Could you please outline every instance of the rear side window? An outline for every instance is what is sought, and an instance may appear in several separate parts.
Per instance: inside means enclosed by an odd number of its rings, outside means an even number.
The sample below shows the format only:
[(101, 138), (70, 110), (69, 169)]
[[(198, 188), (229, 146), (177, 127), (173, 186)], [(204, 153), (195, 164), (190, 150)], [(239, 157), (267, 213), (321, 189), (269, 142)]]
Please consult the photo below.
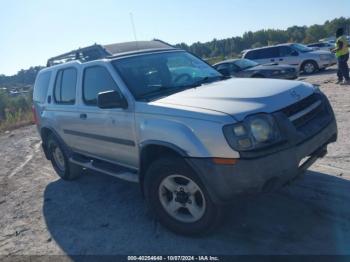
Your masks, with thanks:
[(97, 99), (98, 93), (106, 91), (114, 90), (119, 92), (119, 89), (112, 77), (106, 68), (101, 66), (94, 66), (86, 68), (84, 71), (83, 86), (83, 100), (85, 104), (93, 106), (97, 105)]
[(33, 101), (40, 103), (44, 103), (46, 98), (48, 88), (50, 81), (51, 76), (51, 72), (46, 72), (39, 74), (39, 75), (35, 83), (33, 95)]
[(59, 70), (56, 77), (54, 92), (54, 99), (57, 104), (74, 104), (75, 102), (76, 93), (77, 75), (77, 70), (74, 68), (66, 68), (68, 69)]
[(277, 47), (274, 47), (270, 48), (262, 49), (262, 51), (260, 55), (262, 57), (259, 59), (271, 58), (278, 57), (279, 53), (278, 55), (278, 49)]
[(278, 49), (275, 47), (270, 47), (272, 48), (267, 48), (255, 50), (249, 51), (244, 58), (253, 60), (260, 59), (264, 59), (278, 57)]

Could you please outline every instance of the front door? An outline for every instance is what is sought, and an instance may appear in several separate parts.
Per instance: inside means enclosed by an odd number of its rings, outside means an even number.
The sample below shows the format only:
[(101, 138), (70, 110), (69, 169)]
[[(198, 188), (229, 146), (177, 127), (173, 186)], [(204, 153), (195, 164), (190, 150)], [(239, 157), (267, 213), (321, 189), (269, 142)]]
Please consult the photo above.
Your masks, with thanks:
[(137, 151), (137, 146), (135, 142), (134, 113), (130, 105), (127, 109), (102, 109), (97, 106), (97, 97), (100, 92), (113, 90), (121, 92), (108, 67), (98, 63), (88, 66), (83, 69), (83, 77), (81, 85), (80, 103), (77, 109), (79, 116), (77, 120), (76, 118), (77, 123), (72, 130), (66, 130), (66, 133), (75, 138), (74, 149), (81, 153), (117, 163), (127, 167), (136, 168), (138, 164)]

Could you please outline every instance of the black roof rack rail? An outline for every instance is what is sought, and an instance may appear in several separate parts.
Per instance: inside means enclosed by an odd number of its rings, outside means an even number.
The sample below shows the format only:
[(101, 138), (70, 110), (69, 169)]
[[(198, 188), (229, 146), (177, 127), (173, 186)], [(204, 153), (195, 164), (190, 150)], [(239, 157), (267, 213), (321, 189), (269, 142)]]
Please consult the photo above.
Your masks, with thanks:
[(86, 47), (75, 50), (50, 58), (47, 62), (47, 67), (59, 64), (66, 63), (70, 61), (75, 61), (86, 62), (109, 57), (115, 57), (122, 54), (127, 54), (145, 52), (153, 50), (158, 50), (175, 49), (175, 47), (161, 40), (155, 39), (151, 41), (137, 41), (121, 43), (106, 45), (102, 45), (96, 44)]
[(47, 67), (48, 67), (59, 64), (66, 63), (70, 61), (79, 60), (77, 61), (85, 62), (104, 58), (111, 55), (108, 51), (103, 48), (103, 46), (96, 44), (93, 45), (75, 50), (50, 58), (47, 62)]

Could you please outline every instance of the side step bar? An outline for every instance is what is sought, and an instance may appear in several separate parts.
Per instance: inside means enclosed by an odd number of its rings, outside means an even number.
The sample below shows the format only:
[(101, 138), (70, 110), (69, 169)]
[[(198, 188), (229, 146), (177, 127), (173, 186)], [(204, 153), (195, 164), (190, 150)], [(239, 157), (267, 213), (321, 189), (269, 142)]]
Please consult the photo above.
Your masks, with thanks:
[[(73, 156), (68, 160), (72, 163), (80, 166), (84, 168), (109, 175), (124, 180), (135, 183), (139, 183), (139, 178), (137, 173), (125, 168), (113, 165), (114, 164), (105, 163), (99, 160), (95, 160), (86, 158), (80, 156), (76, 157)], [(112, 167), (115, 166), (115, 168)]]

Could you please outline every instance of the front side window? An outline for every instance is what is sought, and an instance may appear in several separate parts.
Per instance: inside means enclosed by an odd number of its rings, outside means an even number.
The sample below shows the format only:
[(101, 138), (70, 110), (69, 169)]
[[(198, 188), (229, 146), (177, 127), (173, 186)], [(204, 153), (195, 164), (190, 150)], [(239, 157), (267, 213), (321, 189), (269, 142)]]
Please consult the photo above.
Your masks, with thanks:
[(55, 85), (54, 90), (54, 99), (57, 104), (74, 104), (75, 102), (76, 93), (77, 75), (77, 70), (74, 68), (66, 68), (68, 69), (63, 69), (58, 71), (56, 77)]
[(213, 68), (200, 59), (184, 51), (176, 51), (172, 52), (167, 52), (147, 54), (113, 60), (112, 63), (132, 93), (136, 100), (147, 100), (155, 97), (178, 92), (182, 90), (190, 88), (209, 82), (217, 81), (222, 79), (222, 75)]
[(39, 74), (39, 75), (35, 83), (33, 95), (33, 99), (35, 102), (44, 103), (46, 97), (49, 84), (51, 76), (51, 72), (46, 72)]
[(97, 99), (98, 93), (106, 91), (110, 91), (112, 90), (119, 91), (119, 89), (112, 77), (106, 68), (101, 66), (93, 66), (87, 68), (84, 70), (83, 85), (83, 99), (85, 104), (93, 106), (97, 106)]

